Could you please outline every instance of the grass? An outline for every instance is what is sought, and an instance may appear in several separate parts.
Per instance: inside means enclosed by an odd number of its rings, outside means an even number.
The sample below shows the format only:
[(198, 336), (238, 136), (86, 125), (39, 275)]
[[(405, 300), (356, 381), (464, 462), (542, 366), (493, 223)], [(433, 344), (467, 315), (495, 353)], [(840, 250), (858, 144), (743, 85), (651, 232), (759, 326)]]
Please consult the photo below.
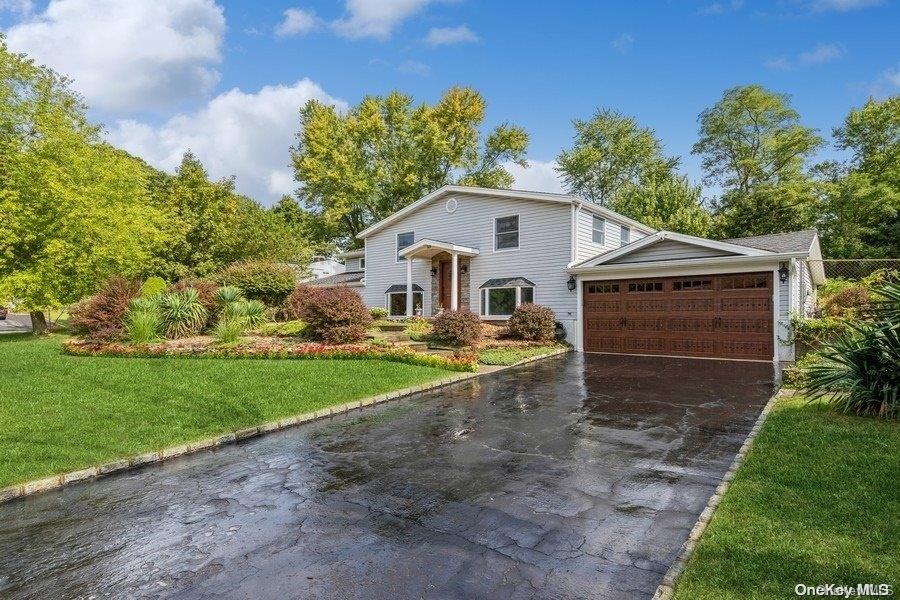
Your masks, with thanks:
[(61, 335), (36, 338), (29, 334), (0, 335), (0, 364), (4, 370), (0, 390), (0, 487), (115, 459), (175, 445), (352, 400), (418, 384), (446, 376), (447, 370), (376, 360), (268, 360), (157, 358), (101, 358), (68, 356), (60, 353)]
[(766, 599), (794, 597), (795, 584), (828, 584), (886, 583), (894, 586), (895, 593), (900, 580), (900, 499), (897, 486), (900, 479), (900, 428), (897, 422), (842, 416), (829, 411), (821, 404), (808, 404), (801, 398), (784, 398), (776, 405), (719, 507), (678, 584), (676, 596), (679, 600)]
[(536, 346), (534, 347), (524, 347), (520, 348), (512, 347), (486, 348), (478, 351), (479, 362), (486, 365), (508, 366), (525, 359), (550, 353), (561, 348), (560, 346)]

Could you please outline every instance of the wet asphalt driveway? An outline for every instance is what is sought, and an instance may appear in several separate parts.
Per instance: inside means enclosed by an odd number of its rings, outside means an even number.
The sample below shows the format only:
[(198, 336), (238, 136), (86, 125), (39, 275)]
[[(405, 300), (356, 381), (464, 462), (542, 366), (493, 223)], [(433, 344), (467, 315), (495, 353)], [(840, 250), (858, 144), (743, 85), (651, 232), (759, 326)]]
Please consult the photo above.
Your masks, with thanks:
[(767, 364), (570, 354), (495, 374), (371, 410), (268, 435), (254, 440), (0, 506), (0, 598), (114, 597), (243, 598), (650, 598), (773, 389), (773, 367)]

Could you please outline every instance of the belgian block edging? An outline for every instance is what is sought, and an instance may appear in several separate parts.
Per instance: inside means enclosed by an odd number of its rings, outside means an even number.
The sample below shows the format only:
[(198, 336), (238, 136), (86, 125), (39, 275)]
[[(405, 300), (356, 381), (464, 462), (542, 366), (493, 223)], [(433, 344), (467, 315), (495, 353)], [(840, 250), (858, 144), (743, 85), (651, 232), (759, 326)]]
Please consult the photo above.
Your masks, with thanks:
[(143, 453), (129, 458), (120, 458), (100, 465), (34, 480), (0, 489), (0, 503), (53, 490), (75, 483), (99, 478), (114, 473), (191, 454), (306, 423), (326, 418), (405, 397), (422, 392), (432, 390), (525, 364), (570, 352), (567, 347), (550, 353), (524, 359), (512, 365), (504, 366), (488, 372), (477, 373), (460, 373), (435, 381), (385, 393), (342, 404), (292, 416), (189, 443), (166, 448), (160, 451)]
[(715, 490), (691, 531), (688, 538), (683, 544), (677, 557), (666, 573), (655, 593), (652, 600), (672, 600), (676, 584), (695, 550), (702, 535), (712, 518), (724, 495), (730, 486), (737, 471), (743, 463), (767, 416), (779, 398), (795, 395), (793, 390), (783, 388), (770, 398), (735, 457), (728, 470)]

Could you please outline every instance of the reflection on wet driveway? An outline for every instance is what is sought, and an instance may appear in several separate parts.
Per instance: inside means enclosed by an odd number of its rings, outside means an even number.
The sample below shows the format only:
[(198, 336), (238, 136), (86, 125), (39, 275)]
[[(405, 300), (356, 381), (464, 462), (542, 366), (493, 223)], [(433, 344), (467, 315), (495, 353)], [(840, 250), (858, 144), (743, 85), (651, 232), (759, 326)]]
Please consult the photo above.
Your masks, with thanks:
[(773, 367), (767, 364), (571, 354), (484, 377), (375, 409), (279, 432), (254, 440), (0, 506), (0, 596), (18, 598), (109, 597), (246, 598), (650, 598), (773, 389)]

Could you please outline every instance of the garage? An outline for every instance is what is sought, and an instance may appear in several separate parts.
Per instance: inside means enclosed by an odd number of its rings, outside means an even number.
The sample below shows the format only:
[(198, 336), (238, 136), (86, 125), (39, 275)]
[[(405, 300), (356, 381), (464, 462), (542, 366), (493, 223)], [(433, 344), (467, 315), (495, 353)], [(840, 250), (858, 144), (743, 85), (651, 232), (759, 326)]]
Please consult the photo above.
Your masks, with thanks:
[(774, 353), (773, 271), (758, 272), (588, 281), (583, 281), (583, 345), (586, 352), (680, 356), (771, 361)]

